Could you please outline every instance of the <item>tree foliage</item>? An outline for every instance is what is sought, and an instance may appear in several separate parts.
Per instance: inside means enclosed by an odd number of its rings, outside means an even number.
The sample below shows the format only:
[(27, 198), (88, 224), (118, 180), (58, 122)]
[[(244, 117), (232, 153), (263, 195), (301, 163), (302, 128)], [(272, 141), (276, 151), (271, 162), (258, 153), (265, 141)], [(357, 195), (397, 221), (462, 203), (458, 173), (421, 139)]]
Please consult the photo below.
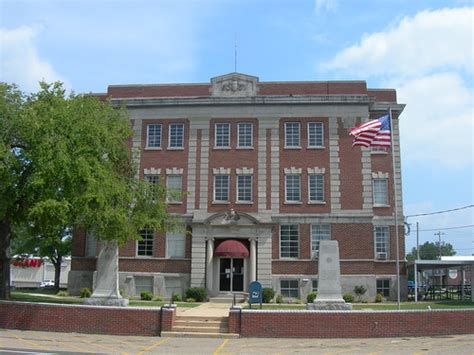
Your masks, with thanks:
[(61, 239), (66, 228), (78, 228), (93, 229), (98, 239), (115, 240), (121, 245), (131, 238), (140, 239), (138, 231), (146, 227), (163, 232), (172, 224), (166, 212), (165, 191), (159, 185), (153, 185), (135, 178), (136, 168), (132, 164), (128, 143), (132, 135), (129, 120), (125, 109), (115, 109), (107, 102), (103, 102), (91, 95), (66, 95), (61, 83), (40, 83), (41, 91), (26, 96), (13, 85), (1, 83), (0, 88), (0, 202), (0, 298), (8, 298), (9, 270), (10, 257), (9, 248), (13, 229), (27, 224), (29, 233), (46, 242)]
[[(440, 252), (440, 246), (441, 248), (441, 256), (452, 256), (456, 254), (456, 252), (451, 244), (442, 242), (439, 245), (439, 242), (426, 242), (419, 247), (420, 259), (425, 260), (435, 260), (439, 258)], [(415, 246), (410, 253), (406, 257), (408, 261), (416, 260), (417, 256), (417, 251)]]

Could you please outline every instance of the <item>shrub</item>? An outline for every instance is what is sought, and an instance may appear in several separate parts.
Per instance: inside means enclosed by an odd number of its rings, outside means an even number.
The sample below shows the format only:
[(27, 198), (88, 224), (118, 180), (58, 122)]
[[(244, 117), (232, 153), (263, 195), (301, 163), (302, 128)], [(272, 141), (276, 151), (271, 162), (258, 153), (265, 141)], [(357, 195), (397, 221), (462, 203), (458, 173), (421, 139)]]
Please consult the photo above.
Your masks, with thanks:
[(153, 299), (153, 294), (149, 291), (144, 291), (140, 293), (140, 296), (141, 300), (150, 301)]
[(262, 291), (262, 302), (265, 303), (270, 303), (273, 299), (275, 296), (275, 291), (271, 288), (263, 288)]
[(67, 297), (68, 295), (67, 291), (59, 291), (56, 295), (60, 297)]
[(307, 296), (307, 303), (313, 303), (317, 296), (317, 292), (310, 292)]
[(179, 294), (173, 294), (172, 297), (172, 302), (181, 302), (182, 300), (182, 296)]
[(281, 294), (278, 294), (276, 297), (276, 298), (275, 302), (279, 304), (283, 303), (283, 298)]
[(159, 302), (163, 301), (163, 298), (161, 296), (157, 296), (152, 300)]
[(345, 293), (343, 296), (344, 301), (348, 303), (353, 303), (354, 301), (354, 296), (350, 293)]
[(378, 303), (384, 302), (383, 301), (384, 297), (383, 296), (381, 293), (378, 293), (375, 298), (375, 302)]
[(206, 300), (208, 293), (207, 289), (200, 287), (192, 287), (194, 288), (190, 288), (187, 290), (185, 295), (187, 300), (188, 299), (191, 298), (195, 300), (195, 302), (202, 302)]
[(360, 303), (361, 301), (363, 296), (367, 291), (367, 290), (363, 285), (359, 285), (354, 287), (354, 292), (357, 297), (357, 299)]
[(88, 298), (90, 297), (92, 293), (90, 289), (88, 288), (81, 288), (80, 291), (80, 297), (83, 298)]
[(193, 298), (188, 298), (187, 297), (186, 302), (191, 303), (193, 303), (197, 301)]

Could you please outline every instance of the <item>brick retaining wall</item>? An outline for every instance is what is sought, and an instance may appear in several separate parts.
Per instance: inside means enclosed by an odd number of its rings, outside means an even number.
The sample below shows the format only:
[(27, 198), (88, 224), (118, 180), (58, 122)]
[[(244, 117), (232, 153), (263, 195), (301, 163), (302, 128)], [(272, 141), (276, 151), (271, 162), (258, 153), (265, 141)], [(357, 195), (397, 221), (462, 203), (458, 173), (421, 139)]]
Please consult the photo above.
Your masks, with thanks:
[(296, 337), (329, 338), (358, 338), (381, 337), (424, 336), (465, 334), (474, 334), (474, 310), (397, 311), (291, 311), (231, 310), (229, 316), (229, 333), (240, 333), (242, 337)]
[(63, 332), (71, 332), (99, 334), (155, 336), (160, 334), (161, 328), (161, 308), (112, 307), (35, 303), (31, 303), (8, 301), (0, 301), (0, 328), (11, 329)]

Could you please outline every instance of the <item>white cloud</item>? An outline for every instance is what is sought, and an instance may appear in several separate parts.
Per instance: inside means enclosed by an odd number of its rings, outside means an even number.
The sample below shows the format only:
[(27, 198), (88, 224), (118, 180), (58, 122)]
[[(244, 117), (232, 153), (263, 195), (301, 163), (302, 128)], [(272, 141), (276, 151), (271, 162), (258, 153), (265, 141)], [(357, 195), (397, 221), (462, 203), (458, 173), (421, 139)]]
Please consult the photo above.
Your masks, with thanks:
[(364, 35), (360, 42), (341, 51), (328, 63), (323, 64), (322, 69), (331, 70), (344, 70), (364, 76), (393, 74), (404, 75), (421, 75), (438, 68), (448, 68), (461, 69), (473, 73), (473, 29), (474, 8), (459, 8), (455, 9), (444, 9), (433, 11), (421, 11), (413, 17), (405, 17), (395, 26), (387, 31)]
[(336, 0), (316, 0), (315, 3), (315, 10), (316, 12), (325, 11), (334, 11), (337, 9), (338, 5), (338, 1)]
[[(18, 84), (21, 90), (33, 92), (39, 89), (38, 81), (44, 80), (48, 82), (59, 81), (66, 82), (65, 78), (58, 74), (51, 65), (44, 59), (39, 57), (36, 40), (41, 29), (33, 27), (23, 26), (12, 30), (0, 29), (0, 41), (1, 45), (0, 50), (0, 80), (6, 82)], [(66, 83), (66, 87), (70, 86)]]

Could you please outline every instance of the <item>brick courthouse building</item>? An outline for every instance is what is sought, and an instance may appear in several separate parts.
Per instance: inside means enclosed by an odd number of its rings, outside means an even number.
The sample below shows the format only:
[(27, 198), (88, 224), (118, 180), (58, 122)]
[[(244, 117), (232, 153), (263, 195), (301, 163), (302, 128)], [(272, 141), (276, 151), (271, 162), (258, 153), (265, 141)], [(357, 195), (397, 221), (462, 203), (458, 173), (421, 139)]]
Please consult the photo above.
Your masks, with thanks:
[[(169, 211), (182, 219), (188, 232), (160, 233), (142, 231), (143, 240), (129, 242), (119, 250), (120, 288), (129, 295), (145, 290), (168, 297), (172, 292), (182, 294), (189, 287), (206, 287), (212, 295), (246, 290), (251, 281), (256, 280), (286, 297), (305, 299), (306, 294), (317, 288), (318, 272), (318, 244), (323, 238), (339, 241), (343, 292), (352, 292), (355, 285), (365, 285), (371, 299), (379, 292), (392, 299), (396, 299), (396, 248), (394, 220), (394, 199), (398, 199), (400, 226), (400, 249), (402, 292), (406, 281), (405, 272), (401, 183), (396, 197), (393, 191), (392, 155), (385, 151), (351, 146), (350, 127), (380, 116), (391, 106), (394, 119), (395, 160), (397, 179), (401, 182), (398, 117), (405, 106), (397, 103), (395, 89), (368, 89), (365, 81), (291, 82), (260, 82), (258, 78), (238, 73), (211, 78), (211, 83), (193, 84), (138, 85), (109, 86), (106, 94), (115, 106), (127, 106), (134, 133), (132, 144), (133, 158), (138, 166), (138, 177), (184, 193), (182, 200), (170, 195)], [(74, 235), (72, 269), (69, 275), (69, 291), (76, 294), (80, 287), (92, 287), (98, 245), (92, 235), (78, 232)]]

